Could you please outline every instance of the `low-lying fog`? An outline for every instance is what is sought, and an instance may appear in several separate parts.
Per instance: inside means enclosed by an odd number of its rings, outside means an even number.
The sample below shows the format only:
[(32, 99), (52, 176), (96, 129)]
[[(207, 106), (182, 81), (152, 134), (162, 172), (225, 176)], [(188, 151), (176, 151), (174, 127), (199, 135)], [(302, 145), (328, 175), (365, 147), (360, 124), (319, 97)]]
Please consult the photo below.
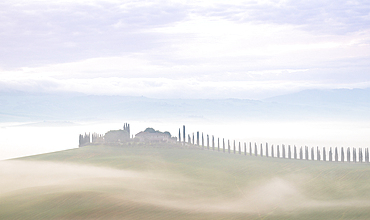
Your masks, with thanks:
[[(257, 186), (239, 185), (232, 183), (234, 189), (239, 191), (234, 197), (220, 192), (215, 195), (205, 195), (199, 185), (199, 180), (189, 178), (176, 174), (147, 171), (132, 171), (73, 164), (29, 161), (0, 161), (0, 198), (28, 193), (39, 190), (46, 194), (50, 189), (54, 192), (71, 192), (91, 190), (103, 193), (107, 200), (117, 202), (129, 201), (155, 205), (167, 208), (204, 212), (237, 212), (258, 213), (269, 212), (273, 210), (292, 210), (306, 208), (341, 206), (349, 207), (353, 206), (362, 207), (369, 206), (369, 201), (350, 201), (344, 200), (330, 201), (319, 201), (311, 199), (303, 193), (302, 181), (291, 181), (295, 178), (273, 177), (266, 180)], [(304, 175), (296, 178), (305, 180)]]
[[(179, 129), (185, 124), (187, 135), (197, 131), (204, 132), (204, 138), (208, 134), (217, 137), (243, 142), (252, 142), (263, 143), (267, 142), (276, 146), (281, 144), (290, 145), (316, 147), (369, 147), (370, 139), (370, 122), (364, 121), (289, 121), (285, 122), (277, 121), (243, 121), (225, 122), (219, 123), (215, 121), (207, 121), (199, 119), (183, 120), (178, 119), (175, 121), (160, 121), (156, 120), (148, 121), (127, 121), (131, 127), (131, 134), (134, 135), (148, 127), (163, 131), (170, 131), (173, 136), (178, 136)], [(78, 135), (85, 132), (95, 132), (103, 134), (109, 130), (122, 129), (123, 125), (126, 121), (120, 121), (118, 122), (46, 122), (24, 123), (1, 123), (0, 126), (0, 160), (30, 155), (69, 149), (78, 147)]]

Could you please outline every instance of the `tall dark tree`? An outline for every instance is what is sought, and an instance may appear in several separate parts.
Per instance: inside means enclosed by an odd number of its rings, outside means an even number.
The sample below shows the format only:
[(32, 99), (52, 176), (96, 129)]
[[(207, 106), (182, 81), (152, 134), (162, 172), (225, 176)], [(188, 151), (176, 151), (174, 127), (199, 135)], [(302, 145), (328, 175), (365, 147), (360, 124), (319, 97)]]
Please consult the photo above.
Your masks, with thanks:
[(306, 160), (309, 160), (309, 153), (308, 146), (305, 146), (305, 152)]
[(209, 151), (209, 135), (207, 133), (207, 148)]
[(257, 148), (257, 144), (255, 143), (254, 153), (256, 157), (258, 152)]
[(181, 132), (179, 127), (179, 136), (178, 141), (181, 142)]
[(236, 152), (236, 144), (234, 139), (233, 144), (233, 151), (235, 155)]
[(202, 147), (204, 150), (204, 140), (203, 131), (202, 133), (202, 137), (201, 135), (202, 143)]
[(317, 146), (317, 161), (320, 161), (321, 159), (321, 154), (319, 149)]
[(350, 149), (348, 146), (347, 151), (347, 162), (350, 162)]
[(263, 146), (261, 142), (260, 147), (260, 156), (263, 157)]
[(294, 159), (297, 159), (297, 150), (295, 144), (294, 147)]
[(315, 148), (311, 147), (311, 160), (314, 160), (314, 149)]
[(230, 153), (230, 140), (228, 138), (228, 153)]

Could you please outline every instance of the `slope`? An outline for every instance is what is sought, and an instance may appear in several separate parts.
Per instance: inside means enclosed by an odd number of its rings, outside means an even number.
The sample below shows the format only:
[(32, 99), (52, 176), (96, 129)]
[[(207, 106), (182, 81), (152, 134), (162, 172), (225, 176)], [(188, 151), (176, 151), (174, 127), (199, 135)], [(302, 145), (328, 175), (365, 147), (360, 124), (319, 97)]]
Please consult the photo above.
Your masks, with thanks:
[(124, 146), (94, 146), (22, 158), (1, 162), (0, 205), (0, 219), (186, 219), (365, 219), (369, 219), (370, 215), (370, 177), (368, 164), (331, 163), (307, 161), (300, 161), (239, 155), (198, 149), (194, 147), (190, 148), (177, 145), (141, 145), (132, 143)]

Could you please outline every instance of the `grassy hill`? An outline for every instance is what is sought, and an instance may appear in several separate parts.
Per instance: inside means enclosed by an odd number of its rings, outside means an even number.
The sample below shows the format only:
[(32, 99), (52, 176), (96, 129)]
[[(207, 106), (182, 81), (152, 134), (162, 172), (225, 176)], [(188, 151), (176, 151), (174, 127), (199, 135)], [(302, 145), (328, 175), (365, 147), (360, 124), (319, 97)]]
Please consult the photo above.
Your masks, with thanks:
[(128, 145), (124, 146), (89, 146), (77, 149), (39, 155), (0, 162), (0, 219), (370, 219), (370, 164), (357, 164), (291, 160), (239, 155), (184, 147), (177, 145)]

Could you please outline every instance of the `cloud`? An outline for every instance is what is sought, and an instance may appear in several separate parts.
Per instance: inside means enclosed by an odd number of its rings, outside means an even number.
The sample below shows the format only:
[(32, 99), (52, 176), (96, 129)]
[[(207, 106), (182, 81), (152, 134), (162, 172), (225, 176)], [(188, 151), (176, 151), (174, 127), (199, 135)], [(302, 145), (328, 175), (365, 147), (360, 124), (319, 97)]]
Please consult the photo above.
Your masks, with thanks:
[[(1, 3), (0, 46), (0, 78), (5, 87), (14, 87), (15, 82), (21, 82), (28, 79), (32, 82), (40, 82), (45, 79), (64, 86), (54, 88), (80, 90), (72, 82), (81, 81), (85, 93), (98, 86), (94, 84), (97, 79), (105, 83), (107, 88), (112, 88), (111, 92), (103, 88), (94, 91), (104, 91), (110, 94), (125, 94), (122, 89), (115, 89), (114, 79), (123, 79), (133, 83), (141, 83), (149, 79), (153, 83), (147, 86), (153, 89), (149, 94), (164, 94), (164, 91), (171, 91), (173, 82), (206, 82), (214, 88), (216, 84), (235, 82), (262, 86), (251, 93), (238, 91), (232, 88), (223, 91), (222, 95), (232, 97), (250, 97), (265, 90), (264, 84), (274, 82), (293, 83), (302, 89), (308, 85), (330, 85), (334, 87), (362, 85), (370, 80), (367, 73), (370, 69), (368, 62), (370, 55), (369, 3), (362, 1), (271, 1), (237, 1), (232, 4), (221, 1), (158, 1), (154, 2), (140, 1), (74, 1), (64, 0), (51, 2), (50, 1), (16, 1)], [(219, 95), (187, 86), (184, 93), (191, 94), (198, 91), (213, 97)], [(36, 85), (27, 85), (26, 88), (39, 88), (43, 91), (50, 91)], [(152, 86), (167, 80), (171, 83), (163, 83), (156, 87)], [(85, 85), (87, 81), (93, 85)]]
[(0, 64), (4, 67), (10, 67), (40, 65), (51, 63), (68, 62), (90, 58), (141, 52), (158, 46), (158, 36), (142, 31), (151, 26), (159, 26), (180, 20), (186, 15), (174, 6), (166, 5), (160, 7), (160, 4), (150, 5), (145, 5), (132, 1), (124, 4), (113, 2), (96, 1), (92, 4), (74, 3), (69, 2), (49, 3), (35, 1), (28, 3), (9, 4), (2, 3), (1, 11), (4, 23), (0, 27), (0, 36), (1, 60)]

